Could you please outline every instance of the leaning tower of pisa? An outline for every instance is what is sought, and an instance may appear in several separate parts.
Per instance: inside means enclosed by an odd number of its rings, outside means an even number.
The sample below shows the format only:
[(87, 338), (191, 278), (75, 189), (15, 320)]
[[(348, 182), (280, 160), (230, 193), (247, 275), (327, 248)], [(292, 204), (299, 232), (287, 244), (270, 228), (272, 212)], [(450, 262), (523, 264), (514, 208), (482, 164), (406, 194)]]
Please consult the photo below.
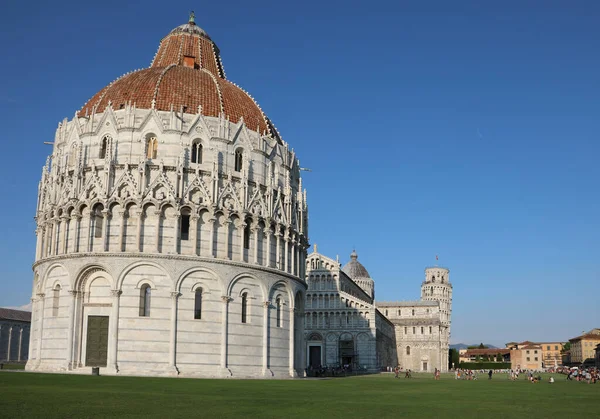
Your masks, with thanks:
[(441, 365), (448, 365), (448, 353), (451, 328), (452, 298), (452, 292), (453, 288), (449, 278), (449, 269), (435, 266), (436, 267), (429, 267), (425, 269), (425, 278), (421, 288), (421, 299), (427, 301), (436, 301), (439, 303), (440, 317), (440, 323), (441, 354), (444, 359)]

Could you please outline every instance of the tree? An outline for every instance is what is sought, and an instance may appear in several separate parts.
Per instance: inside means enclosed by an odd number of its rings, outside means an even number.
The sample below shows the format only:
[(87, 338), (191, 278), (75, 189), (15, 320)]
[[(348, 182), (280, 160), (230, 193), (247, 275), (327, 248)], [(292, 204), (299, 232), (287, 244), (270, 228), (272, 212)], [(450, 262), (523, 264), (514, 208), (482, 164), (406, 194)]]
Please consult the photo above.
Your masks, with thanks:
[(448, 368), (458, 368), (459, 363), (460, 359), (458, 350), (456, 349), (450, 349), (449, 352), (449, 364)]
[(487, 346), (486, 346), (482, 343), (481, 342), (478, 348), (479, 349), (487, 349)]
[(566, 342), (563, 346), (563, 347), (561, 351), (561, 353), (565, 353), (570, 350), (571, 344), (570, 342)]

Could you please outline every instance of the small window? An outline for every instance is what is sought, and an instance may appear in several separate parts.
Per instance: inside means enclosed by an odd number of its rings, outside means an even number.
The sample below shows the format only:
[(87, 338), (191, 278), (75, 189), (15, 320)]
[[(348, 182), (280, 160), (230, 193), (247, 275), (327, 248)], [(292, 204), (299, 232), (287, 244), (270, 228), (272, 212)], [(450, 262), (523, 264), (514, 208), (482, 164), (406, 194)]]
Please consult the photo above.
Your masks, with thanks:
[(421, 327), (421, 334), (424, 334), (424, 327)]
[(202, 317), (202, 290), (201, 288), (197, 288), (195, 292), (194, 313), (194, 319), (201, 319)]
[(60, 296), (61, 286), (57, 284), (53, 290), (53, 296), (52, 315), (53, 317), (57, 317), (59, 313), (60, 301)]
[(156, 159), (157, 157), (158, 141), (156, 137), (153, 136), (148, 138), (147, 143), (147, 158), (150, 159)]
[(537, 354), (539, 352), (536, 350), (534, 350), (534, 354)]
[(412, 309), (412, 316), (415, 316), (415, 311), (416, 310)]
[(404, 327), (404, 334), (407, 335), (408, 333), (408, 328), (406, 327)]
[(281, 319), (282, 321), (281, 314), (281, 299), (279, 298), (277, 298), (276, 303), (276, 321), (277, 327), (281, 327)]
[(239, 149), (235, 151), (235, 171), (240, 171), (242, 170), (243, 158), (243, 150), (241, 149)]
[(388, 316), (388, 311), (386, 308), (385, 313), (385, 315)]
[(203, 149), (202, 145), (198, 139), (197, 141), (196, 141), (192, 144), (191, 155), (191, 162), (194, 163), (202, 163), (202, 157)]
[(528, 350), (525, 352), (528, 354), (531, 352)]
[(547, 346), (547, 350), (549, 351), (550, 350), (550, 346), (548, 344)]
[(99, 154), (99, 158), (102, 159), (106, 158), (109, 140), (109, 138), (108, 137), (104, 137), (101, 142), (100, 147)]
[(242, 303), (241, 312), (241, 322), (243, 323), (247, 323), (247, 313), (248, 297), (247, 293), (243, 293), (242, 296), (242, 300), (241, 305)]
[(189, 240), (190, 220), (190, 215), (183, 215), (181, 216), (180, 229), (180, 236), (181, 240)]
[(538, 361), (538, 357), (535, 357), (534, 360), (537, 361)]
[(555, 345), (554, 349), (557, 350), (558, 350), (558, 345)]
[(70, 167), (74, 167), (77, 161), (78, 148), (76, 144), (73, 144), (71, 147), (68, 160), (69, 160), (69, 165)]
[(406, 355), (410, 355), (411, 352), (410, 347), (411, 346), (407, 346), (406, 349)]
[(139, 317), (150, 317), (150, 308), (151, 288), (149, 284), (143, 284), (140, 290), (140, 294)]
[(530, 361), (530, 357), (527, 357), (527, 361), (529, 362)]
[(433, 327), (429, 326), (429, 334), (432, 334), (432, 328)]
[(412, 335), (416, 334), (416, 327), (413, 327), (412, 333), (414, 334)]
[(398, 316), (401, 316), (401, 310), (398, 310)]
[(93, 217), (94, 229), (94, 237), (97, 238), (102, 238), (103, 221), (104, 223), (102, 211), (100, 206), (99, 206), (94, 209)]
[(243, 243), (244, 249), (249, 249), (250, 247), (250, 236), (251, 232), (250, 228), (250, 224), (248, 221), (244, 227), (243, 238)]

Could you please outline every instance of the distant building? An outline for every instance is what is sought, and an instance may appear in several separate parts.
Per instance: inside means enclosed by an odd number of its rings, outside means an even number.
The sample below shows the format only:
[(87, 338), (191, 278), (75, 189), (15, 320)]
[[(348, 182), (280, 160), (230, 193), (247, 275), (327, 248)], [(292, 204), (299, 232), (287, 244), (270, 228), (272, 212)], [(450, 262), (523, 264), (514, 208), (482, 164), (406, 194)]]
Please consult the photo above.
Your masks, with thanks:
[[(510, 362), (510, 356), (511, 350), (507, 348), (491, 348), (487, 349), (463, 349), (459, 350), (459, 363), (478, 362)], [(499, 354), (502, 359), (498, 360)]]
[(4, 308), (0, 308), (0, 363), (8, 362), (15, 363), (27, 361), (28, 357), (31, 316), (31, 312)]
[(526, 341), (519, 343), (515, 343), (511, 342), (507, 344), (507, 348), (510, 349), (510, 360), (512, 369), (519, 369), (538, 370), (542, 369), (542, 346), (536, 343), (528, 341)]
[(536, 343), (542, 347), (542, 363), (544, 368), (548, 368), (555, 367), (562, 365), (562, 351), (565, 343), (554, 341), (552, 342), (538, 342)]
[(596, 346), (595, 351), (595, 366), (596, 368), (600, 368), (600, 344)]
[(593, 361), (596, 358), (595, 349), (600, 342), (600, 328), (595, 328), (586, 333), (585, 333), (580, 336), (570, 339), (571, 347), (570, 351), (571, 353), (571, 362), (576, 363), (583, 363), (587, 360)]

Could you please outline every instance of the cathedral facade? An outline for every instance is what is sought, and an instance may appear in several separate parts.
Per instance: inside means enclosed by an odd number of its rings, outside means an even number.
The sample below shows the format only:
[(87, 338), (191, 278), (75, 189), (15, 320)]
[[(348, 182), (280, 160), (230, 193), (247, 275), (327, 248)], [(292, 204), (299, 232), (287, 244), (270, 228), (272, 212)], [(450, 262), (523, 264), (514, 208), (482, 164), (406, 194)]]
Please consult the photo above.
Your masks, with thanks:
[(150, 67), (123, 75), (95, 94), (72, 119), (60, 122), (39, 184), (37, 212), (37, 240), (32, 301), (32, 324), (27, 371), (89, 372), (91, 367), (102, 367), (102, 373), (228, 377), (289, 377), (304, 373), (303, 313), (306, 288), (304, 269), (308, 242), (306, 192), (302, 190), (298, 159), (250, 94), (226, 78), (218, 47), (196, 23), (192, 15), (189, 22), (174, 29), (162, 39)]
[(318, 253), (316, 248), (307, 258), (306, 277), (308, 288), (306, 296), (305, 324), (306, 334), (306, 358), (309, 368), (316, 369), (320, 367), (347, 367), (367, 371), (375, 371), (381, 368), (399, 366), (405, 369), (425, 372), (437, 369), (445, 373), (448, 369), (450, 326), (452, 300), (452, 286), (449, 280), (449, 269), (434, 267), (425, 269), (425, 279), (421, 286), (421, 297), (418, 301), (384, 302), (375, 302), (375, 283), (364, 266), (359, 262), (357, 252), (352, 252), (349, 262), (342, 268), (340, 262)]

